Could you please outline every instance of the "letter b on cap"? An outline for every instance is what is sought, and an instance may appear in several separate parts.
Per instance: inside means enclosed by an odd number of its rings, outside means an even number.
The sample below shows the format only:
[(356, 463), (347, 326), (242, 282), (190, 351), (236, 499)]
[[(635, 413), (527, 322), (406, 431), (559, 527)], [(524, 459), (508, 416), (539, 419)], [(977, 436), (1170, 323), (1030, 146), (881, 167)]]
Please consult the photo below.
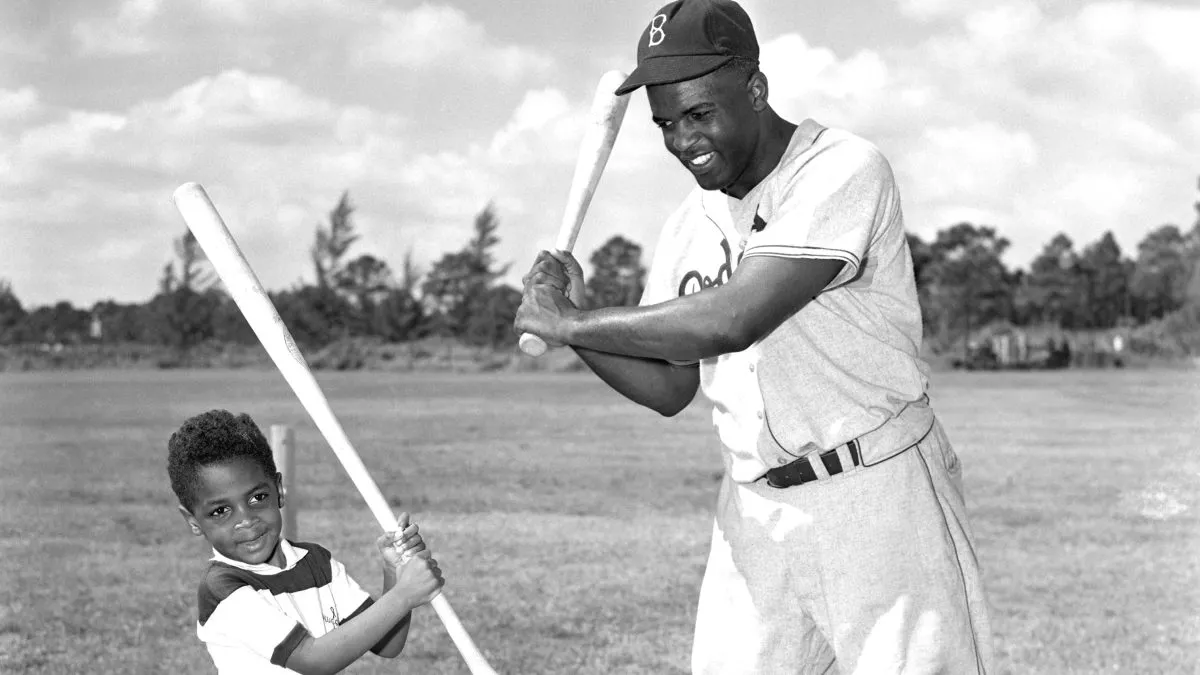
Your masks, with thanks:
[(649, 29), (649, 37), (648, 46), (651, 47), (661, 44), (665, 38), (665, 33), (663, 26), (667, 20), (666, 14), (658, 14), (652, 20)]

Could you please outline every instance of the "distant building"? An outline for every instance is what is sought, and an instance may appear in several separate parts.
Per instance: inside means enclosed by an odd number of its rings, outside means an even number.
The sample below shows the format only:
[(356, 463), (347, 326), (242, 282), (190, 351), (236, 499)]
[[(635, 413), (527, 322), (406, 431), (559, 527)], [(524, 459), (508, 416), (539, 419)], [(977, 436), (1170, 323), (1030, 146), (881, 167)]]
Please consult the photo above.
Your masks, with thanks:
[(1128, 336), (1117, 330), (1094, 330), (1066, 331), (1054, 325), (1016, 326), (1006, 321), (996, 321), (972, 333), (965, 358), (958, 362), (957, 366), (977, 370), (1018, 369), (1053, 369), (1069, 367), (1123, 367), (1125, 363), (1124, 353), (1128, 348)]

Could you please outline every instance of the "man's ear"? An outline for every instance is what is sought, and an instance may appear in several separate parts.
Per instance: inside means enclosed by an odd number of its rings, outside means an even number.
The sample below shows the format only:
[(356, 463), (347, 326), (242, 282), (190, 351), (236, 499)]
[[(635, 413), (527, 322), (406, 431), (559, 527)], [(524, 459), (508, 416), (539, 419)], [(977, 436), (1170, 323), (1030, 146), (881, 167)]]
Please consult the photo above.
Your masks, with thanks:
[(286, 490), (283, 484), (283, 477), (281, 472), (277, 472), (274, 477), (275, 481), (275, 485), (278, 497), (278, 508), (284, 508), (286, 499)]
[(182, 505), (178, 505), (178, 509), (180, 513), (189, 526), (190, 529), (195, 536), (201, 536), (203, 533), (196, 519), (188, 509)]
[(756, 71), (750, 78), (747, 83), (747, 87), (750, 95), (753, 108), (757, 113), (767, 109), (768, 105), (769, 86), (766, 76), (760, 71)]

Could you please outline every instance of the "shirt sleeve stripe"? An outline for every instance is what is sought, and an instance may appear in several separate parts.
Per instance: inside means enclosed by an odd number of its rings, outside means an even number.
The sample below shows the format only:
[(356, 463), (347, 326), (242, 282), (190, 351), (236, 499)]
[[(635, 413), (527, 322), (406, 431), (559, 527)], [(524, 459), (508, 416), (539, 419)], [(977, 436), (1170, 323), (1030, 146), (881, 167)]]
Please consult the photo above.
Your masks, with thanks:
[(309, 634), (302, 624), (297, 623), (284, 639), (275, 649), (272, 654), (270, 661), (273, 664), (282, 667), (286, 667), (286, 663), (290, 656)]
[(847, 263), (829, 284), (825, 288), (826, 290), (838, 287), (844, 283), (853, 279), (859, 274), (860, 266), (858, 257), (851, 253), (843, 250), (808, 247), (797, 247), (772, 245), (758, 247), (748, 250), (743, 258), (758, 256), (787, 258), (792, 259), (812, 259), (841, 260)]
[(844, 260), (855, 267), (861, 266), (859, 258), (851, 252), (843, 249), (837, 249), (808, 246), (793, 246), (778, 244), (749, 247), (744, 253), (743, 258), (758, 255), (781, 257), (808, 258), (828, 258)]

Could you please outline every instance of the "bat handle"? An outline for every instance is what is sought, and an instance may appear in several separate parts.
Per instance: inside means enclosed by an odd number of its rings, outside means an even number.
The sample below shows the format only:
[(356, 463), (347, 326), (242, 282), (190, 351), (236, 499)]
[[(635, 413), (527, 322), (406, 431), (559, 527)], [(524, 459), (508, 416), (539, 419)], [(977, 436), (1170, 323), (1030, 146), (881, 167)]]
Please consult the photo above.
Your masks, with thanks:
[[(535, 334), (529, 333), (522, 333), (519, 339), (519, 347), (522, 352), (531, 357), (539, 357), (546, 353), (549, 347), (545, 340)], [(574, 244), (574, 237), (577, 230), (569, 235), (562, 238), (559, 243), (558, 250), (569, 252)]]
[[(522, 333), (519, 339), (519, 347), (522, 352), (531, 357), (540, 357), (548, 351), (549, 345), (540, 337), (531, 333)], [(573, 249), (578, 229), (576, 225), (570, 231), (561, 234), (556, 249), (561, 252), (569, 252)], [(573, 214), (568, 214), (569, 222), (580, 223), (582, 219), (582, 211), (578, 211)]]

